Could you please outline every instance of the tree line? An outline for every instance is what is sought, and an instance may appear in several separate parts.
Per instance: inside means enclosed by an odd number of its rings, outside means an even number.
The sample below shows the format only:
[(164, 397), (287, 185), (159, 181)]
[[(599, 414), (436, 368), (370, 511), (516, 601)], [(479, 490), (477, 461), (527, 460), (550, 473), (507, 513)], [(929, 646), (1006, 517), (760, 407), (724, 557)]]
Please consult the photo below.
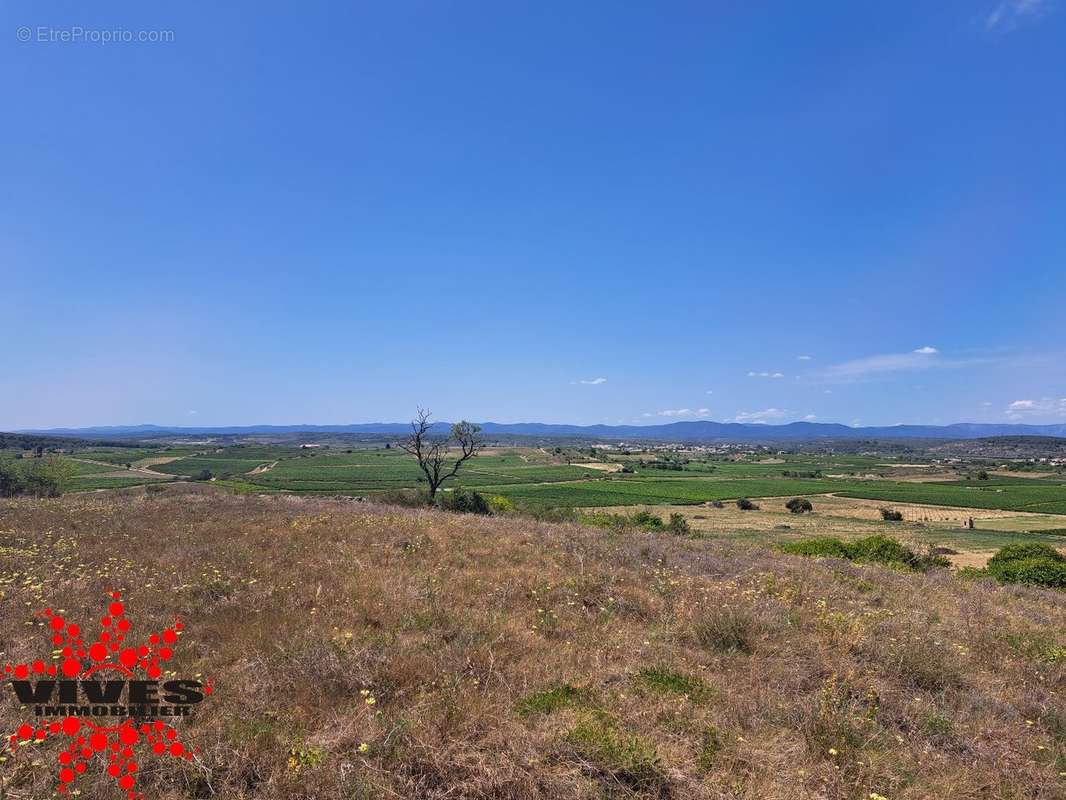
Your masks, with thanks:
[(58, 497), (76, 470), (73, 463), (57, 457), (39, 457), (14, 460), (0, 460), (0, 497), (30, 496), (39, 497)]

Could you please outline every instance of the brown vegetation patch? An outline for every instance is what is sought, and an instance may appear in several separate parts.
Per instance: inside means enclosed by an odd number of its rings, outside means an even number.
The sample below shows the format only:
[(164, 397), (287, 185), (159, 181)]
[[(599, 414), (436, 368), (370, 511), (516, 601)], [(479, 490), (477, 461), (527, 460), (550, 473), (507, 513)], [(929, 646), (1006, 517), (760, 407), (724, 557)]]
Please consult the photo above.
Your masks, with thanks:
[[(693, 539), (394, 508), (320, 498), (223, 496), (205, 488), (168, 485), (164, 491), (0, 502), (1, 650), (11, 662), (50, 651), (43, 627), (30, 611), (52, 605), (91, 624), (105, 591), (120, 589), (140, 630), (161, 628), (179, 614), (188, 624), (173, 669), (213, 676), (217, 690), (181, 733), (202, 750), (194, 763), (146, 763), (140, 788), (152, 798), (497, 798), (804, 798), (830, 800), (947, 798), (1061, 798), (1066, 767), (1065, 665), (1046, 656), (1066, 637), (1066, 594), (960, 580), (944, 572), (921, 575), (838, 562), (785, 556), (725, 539)], [(5, 798), (51, 797), (58, 742), (48, 742), (0, 762)], [(77, 781), (83, 797), (118, 800), (121, 794), (95, 768)], [(0, 729), (17, 729), (22, 711), (12, 702), (0, 703)]]

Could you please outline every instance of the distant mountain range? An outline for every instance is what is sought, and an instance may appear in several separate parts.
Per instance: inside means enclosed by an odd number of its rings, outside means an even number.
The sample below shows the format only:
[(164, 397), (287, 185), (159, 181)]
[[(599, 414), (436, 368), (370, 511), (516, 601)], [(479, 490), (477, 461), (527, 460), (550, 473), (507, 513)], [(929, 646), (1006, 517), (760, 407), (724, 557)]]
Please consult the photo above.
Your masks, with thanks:
[[(920, 425), (903, 425), (872, 427), (854, 427), (832, 423), (796, 422), (782, 425), (682, 421), (659, 425), (593, 425), (589, 426), (539, 423), (480, 423), (486, 435), (545, 437), (577, 437), (614, 440), (654, 440), (684, 442), (849, 439), (968, 439), (1000, 436), (1066, 436), (1066, 424), (1037, 425), (960, 423), (944, 426)], [(343, 425), (262, 425), (219, 427), (174, 427), (153, 425), (109, 426), (19, 431), (27, 434), (117, 439), (207, 435), (360, 434), (401, 435), (411, 430), (408, 423), (367, 423)], [(437, 422), (433, 430), (445, 432), (449, 423)]]

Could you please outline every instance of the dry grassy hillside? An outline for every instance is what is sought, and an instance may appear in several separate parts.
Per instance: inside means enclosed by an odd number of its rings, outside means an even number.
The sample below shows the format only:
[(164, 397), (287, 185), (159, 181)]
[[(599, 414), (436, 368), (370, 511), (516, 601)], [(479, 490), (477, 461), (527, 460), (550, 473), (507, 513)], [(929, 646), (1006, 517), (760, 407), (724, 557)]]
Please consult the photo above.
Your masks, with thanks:
[[(603, 797), (908, 799), (919, 798), (1066, 798), (1066, 594), (792, 557), (734, 543), (395, 509), (329, 499), (225, 496), (172, 488), (168, 492), (0, 502), (0, 663), (19, 662), (52, 650), (40, 609), (50, 605), (93, 630), (110, 591), (119, 589), (139, 630), (160, 630), (180, 615), (186, 625), (170, 667), (180, 675), (208, 674), (217, 688), (189, 722), (176, 724), (197, 758), (142, 758), (138, 786), (146, 798), (599, 798)], [(51, 739), (2, 753), (0, 798), (51, 797), (60, 743)], [(86, 798), (122, 798), (102, 757), (72, 784)], [(23, 716), (6, 685), (0, 718), (5, 734), (19, 728)]]

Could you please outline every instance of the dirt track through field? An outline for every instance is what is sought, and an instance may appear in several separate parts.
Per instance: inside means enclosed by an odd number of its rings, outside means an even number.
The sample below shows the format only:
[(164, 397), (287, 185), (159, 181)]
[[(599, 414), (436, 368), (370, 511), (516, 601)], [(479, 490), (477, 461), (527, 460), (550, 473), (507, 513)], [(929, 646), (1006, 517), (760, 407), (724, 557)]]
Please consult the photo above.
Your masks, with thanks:
[(274, 462), (259, 465), (245, 474), (250, 476), (262, 474), (271, 470), (278, 465), (279, 461), (272, 461)]

